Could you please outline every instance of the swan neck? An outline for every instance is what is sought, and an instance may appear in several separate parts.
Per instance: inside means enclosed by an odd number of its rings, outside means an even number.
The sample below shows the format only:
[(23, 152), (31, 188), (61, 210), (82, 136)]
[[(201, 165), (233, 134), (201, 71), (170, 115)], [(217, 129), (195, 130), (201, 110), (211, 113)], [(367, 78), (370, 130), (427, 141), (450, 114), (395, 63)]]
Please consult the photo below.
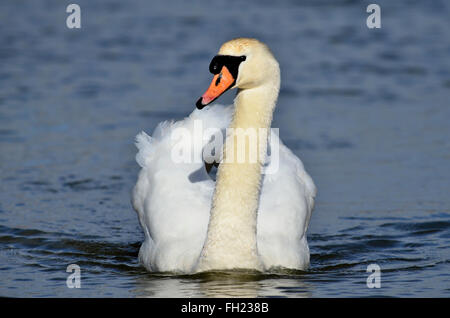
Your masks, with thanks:
[(199, 271), (215, 269), (231, 269), (240, 268), (261, 270), (261, 266), (257, 251), (257, 212), (259, 201), (262, 163), (265, 158), (268, 134), (270, 130), (273, 112), (278, 94), (279, 84), (277, 85), (268, 85), (239, 91), (235, 100), (235, 109), (232, 121), (228, 130), (223, 152), (223, 159), (219, 167), (207, 235), (198, 266)]

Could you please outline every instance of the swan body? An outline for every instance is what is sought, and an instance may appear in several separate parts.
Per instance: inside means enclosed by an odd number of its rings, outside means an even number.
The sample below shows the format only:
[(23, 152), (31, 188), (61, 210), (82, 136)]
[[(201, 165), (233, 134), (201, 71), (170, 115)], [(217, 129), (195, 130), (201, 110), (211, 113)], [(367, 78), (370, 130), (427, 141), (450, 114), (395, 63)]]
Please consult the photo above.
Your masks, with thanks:
[[(289, 150), (270, 127), (279, 89), (279, 64), (264, 44), (254, 39), (235, 39), (224, 44), (209, 68), (215, 76), (210, 87), (197, 104), (198, 109), (193, 111), (188, 117), (176, 122), (164, 122), (158, 125), (151, 137), (142, 131), (136, 138), (136, 144), (139, 150), (136, 159), (141, 168), (132, 197), (132, 202), (146, 237), (139, 251), (139, 261), (150, 271), (163, 271), (189, 273), (212, 270), (235, 269), (250, 269), (265, 271), (276, 268), (305, 269), (309, 266), (309, 250), (306, 238), (306, 233), (313, 208), (316, 189), (311, 177), (306, 172), (300, 159)], [(219, 155), (221, 160), (215, 181), (207, 172), (205, 165), (206, 158), (204, 150), (215, 136), (228, 128), (257, 129), (261, 143), (259, 151), (255, 151), (247, 144), (244, 148), (246, 160), (240, 163), (229, 160), (237, 149), (234, 134), (225, 133), (224, 146)], [(234, 104), (230, 106), (215, 105), (204, 107), (230, 87), (240, 88)], [(174, 149), (190, 154), (190, 160), (181, 163), (173, 159)], [(175, 141), (173, 136), (180, 131), (191, 138)], [(278, 157), (264, 155), (267, 149), (274, 151), (273, 145), (277, 145)], [(200, 135), (197, 128), (199, 124), (203, 129)], [(255, 155), (256, 161), (250, 161), (251, 155)]]

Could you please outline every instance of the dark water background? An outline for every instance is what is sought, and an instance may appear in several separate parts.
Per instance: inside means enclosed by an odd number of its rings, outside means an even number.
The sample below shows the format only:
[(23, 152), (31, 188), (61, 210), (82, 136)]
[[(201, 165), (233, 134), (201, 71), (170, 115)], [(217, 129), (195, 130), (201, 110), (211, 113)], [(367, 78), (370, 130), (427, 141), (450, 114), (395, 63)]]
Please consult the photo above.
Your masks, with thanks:
[[(450, 225), (450, 1), (376, 1), (382, 7), (382, 29), (370, 31), (365, 25), (367, 1), (314, 0), (306, 1), (76, 1), (82, 9), (82, 29), (70, 31), (65, 25), (67, 1), (7, 1), (0, 1), (0, 295), (29, 297), (230, 296), (334, 297), (345, 296), (450, 297)], [(138, 247), (144, 238), (130, 204), (130, 192), (137, 178), (138, 166), (135, 162), (134, 136), (143, 129), (149, 132), (162, 120), (182, 118), (193, 110), (195, 101), (206, 88), (210, 79), (208, 64), (222, 42), (238, 36), (256, 37), (269, 44), (281, 64), (282, 87), (273, 125), (280, 128), (281, 138), (299, 155), (318, 187), (317, 203), (308, 233), (311, 252), (311, 269), (303, 273), (276, 275), (232, 275), (226, 273), (177, 277), (147, 273), (137, 262)], [(66, 267), (73, 262), (81, 267), (81, 289), (66, 288)], [(382, 270), (381, 289), (366, 288), (367, 265), (377, 263)], [(219, 101), (232, 102), (232, 93)]]

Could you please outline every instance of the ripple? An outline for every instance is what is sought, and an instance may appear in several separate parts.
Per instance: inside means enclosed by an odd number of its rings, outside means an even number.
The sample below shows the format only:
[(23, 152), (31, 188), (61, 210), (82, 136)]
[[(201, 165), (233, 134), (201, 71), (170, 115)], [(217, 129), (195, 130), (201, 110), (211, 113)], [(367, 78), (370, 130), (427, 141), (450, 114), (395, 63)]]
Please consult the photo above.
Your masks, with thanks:
[[(48, 269), (47, 264), (52, 264), (53, 270), (55, 264), (60, 263), (69, 264), (75, 261), (79, 265), (88, 268), (98, 266), (104, 268), (113, 269), (124, 273), (132, 271), (143, 271), (137, 263), (137, 259), (140, 242), (126, 243), (113, 243), (104, 241), (100, 241), (101, 237), (94, 236), (72, 235), (64, 233), (52, 232), (45, 232), (33, 229), (25, 229), (11, 228), (0, 226), (0, 229), (3, 234), (0, 238), (0, 246), (9, 246), (11, 256), (18, 257), (32, 261), (32, 265)], [(2, 248), (3, 252), (6, 248)]]
[(391, 223), (387, 223), (380, 225), (383, 227), (391, 228), (402, 231), (406, 231), (410, 232), (415, 235), (423, 235), (430, 234), (443, 231), (450, 229), (450, 221), (430, 221), (428, 222), (405, 222)]
[(366, 244), (370, 247), (381, 248), (388, 248), (397, 246), (401, 244), (401, 241), (396, 240), (382, 239), (371, 239), (373, 240), (368, 240), (364, 243)]
[[(74, 191), (79, 191), (102, 190), (108, 190), (117, 191), (121, 190), (125, 183), (121, 182), (117, 182), (106, 184), (104, 184), (104, 182), (91, 179), (89, 178), (85, 178), (87, 179), (81, 179), (65, 182), (63, 184), (64, 187), (67, 187)], [(111, 179), (114, 180), (119, 180), (117, 179)]]
[(312, 88), (308, 90), (307, 89), (307, 94), (314, 97), (317, 96), (346, 96), (350, 97), (359, 96), (364, 94), (364, 91), (360, 89), (354, 88), (336, 88), (328, 87), (326, 88)]

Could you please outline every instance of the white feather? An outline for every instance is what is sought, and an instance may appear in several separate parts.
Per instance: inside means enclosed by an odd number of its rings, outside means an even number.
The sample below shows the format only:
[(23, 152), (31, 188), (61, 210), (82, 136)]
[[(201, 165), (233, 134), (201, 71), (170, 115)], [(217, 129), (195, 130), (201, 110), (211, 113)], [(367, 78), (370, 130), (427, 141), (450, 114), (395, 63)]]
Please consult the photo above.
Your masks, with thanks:
[[(194, 135), (194, 120), (203, 122), (203, 128), (213, 127), (224, 129), (230, 124), (232, 113), (232, 106), (213, 105), (200, 111), (196, 110), (186, 118), (177, 122), (164, 122), (157, 126), (152, 138), (143, 132), (136, 136), (136, 145), (139, 150), (136, 159), (142, 168), (133, 192), (133, 206), (136, 211), (145, 234), (145, 240), (140, 249), (139, 258), (142, 264), (150, 271), (167, 271), (189, 273), (194, 271), (205, 241), (214, 189), (214, 182), (206, 172), (203, 162), (183, 163), (174, 163), (171, 156), (174, 145), (170, 137), (175, 128), (185, 128)], [(259, 207), (257, 217), (257, 241), (258, 251), (264, 270), (277, 267), (304, 269), (309, 265), (309, 252), (306, 236), (306, 232), (313, 207), (316, 190), (314, 183), (304, 169), (302, 162), (279, 140), (280, 149), (279, 166), (276, 173), (265, 175), (262, 182)], [(209, 140), (196, 136), (191, 143), (183, 145), (187, 149), (202, 149)], [(197, 151), (193, 156), (202, 158), (202, 152)], [(269, 160), (263, 169), (269, 169), (271, 163)]]

